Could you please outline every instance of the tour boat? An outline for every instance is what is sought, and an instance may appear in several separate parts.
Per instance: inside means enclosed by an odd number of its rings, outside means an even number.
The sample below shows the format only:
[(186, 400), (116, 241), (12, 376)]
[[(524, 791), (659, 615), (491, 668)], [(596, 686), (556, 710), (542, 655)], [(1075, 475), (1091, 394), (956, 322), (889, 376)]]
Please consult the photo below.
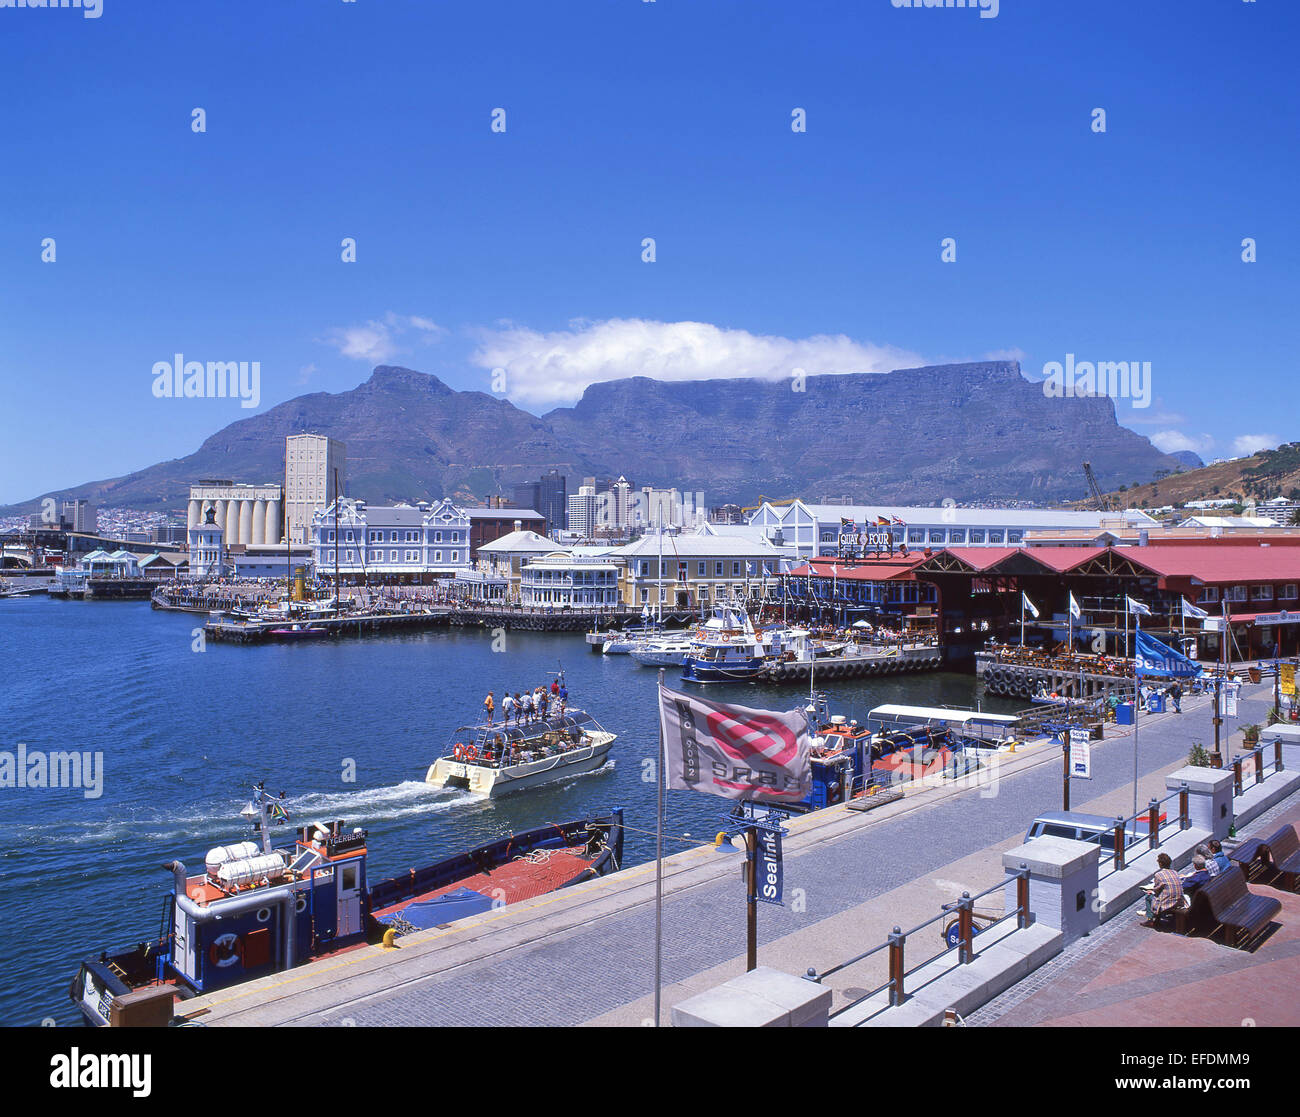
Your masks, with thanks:
[(337, 821), (302, 826), (293, 844), (274, 849), (270, 839), (271, 826), (289, 821), (284, 805), (258, 785), (241, 815), (252, 822), (257, 841), (242, 841), (209, 849), (202, 872), (190, 873), (179, 860), (163, 867), (172, 874), (172, 890), (156, 937), (130, 949), (83, 962), (68, 992), (89, 1025), (167, 1024), (174, 1018), (180, 1002), (295, 967), (310, 960), (346, 952), (524, 900), (616, 871), (622, 865), (622, 810), (509, 835), (369, 886), (366, 831)]
[(605, 764), (617, 735), (603, 729), (587, 711), (570, 707), (564, 712), (529, 722), (481, 723), (459, 727), (453, 735), (451, 749), (429, 767), (425, 780), (433, 786), (461, 788), (483, 798), (492, 798), (599, 769)]

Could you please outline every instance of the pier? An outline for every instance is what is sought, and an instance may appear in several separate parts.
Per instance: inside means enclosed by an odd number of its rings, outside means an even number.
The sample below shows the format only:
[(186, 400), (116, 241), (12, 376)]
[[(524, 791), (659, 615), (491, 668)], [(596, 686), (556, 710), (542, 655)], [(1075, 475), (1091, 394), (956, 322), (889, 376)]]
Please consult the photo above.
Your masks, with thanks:
[(918, 644), (854, 651), (850, 654), (826, 656), (813, 660), (778, 662), (764, 666), (759, 677), (771, 682), (787, 682), (810, 681), (813, 677), (822, 680), (904, 673), (938, 669), (945, 663), (942, 649), (933, 644)]
[[(585, 632), (599, 621), (609, 621), (610, 611), (595, 612), (434, 605), (415, 610), (374, 609), (345, 613), (335, 617), (276, 617), (266, 620), (237, 621), (218, 618), (210, 621), (204, 628), (207, 638), (228, 643), (257, 643), (276, 638), (272, 632), (294, 622), (325, 629), (330, 636), (366, 636), (397, 631), (460, 627), (564, 633)], [(205, 612), (210, 610), (191, 607), (184, 611)], [(154, 607), (177, 609), (181, 606), (158, 605)]]
[[(648, 862), (592, 882), (398, 939), (395, 950), (370, 946), (186, 1002), (181, 1015), (208, 1026), (645, 1025), (653, 1022), (654, 864)], [(785, 846), (786, 906), (760, 905), (759, 964), (797, 976), (815, 967), (832, 994), (836, 1025), (865, 1022), (844, 1009), (888, 977), (886, 949), (831, 978), (835, 965), (886, 940), (893, 926), (929, 923), (942, 904), (1002, 880), (1006, 852), (1020, 846), (1033, 815), (1059, 806), (1061, 750), (1044, 742), (1004, 757), (995, 785), (978, 790), (952, 784), (906, 787), (903, 798), (862, 815), (841, 805), (790, 820)], [(669, 833), (664, 886), (664, 1024), (672, 1007), (744, 972), (744, 900), (737, 874), (742, 857), (717, 854), (708, 835)], [(965, 1013), (1017, 983), (1053, 956), (1068, 957), (1086, 938), (1069, 945), (1036, 903), (1033, 926), (975, 937), (975, 961), (957, 973), (956, 950), (928, 965), (950, 967), (929, 991), (910, 971), (907, 1001), (899, 1008), (886, 1008), (868, 1023), (921, 1023), (935, 1016), (940, 981), (959, 984)], [(1189, 700), (1185, 714), (1143, 715), (1141, 796), (1167, 795), (1166, 780), (1186, 762), (1188, 722), (1209, 719), (1208, 699)], [(1089, 798), (1076, 808), (1112, 816), (1127, 812), (1132, 776), (1131, 729), (1109, 726), (1093, 750), (1094, 780), (1076, 787)], [(1241, 789), (1233, 801), (1239, 821), (1294, 800), (1300, 775), (1288, 768)], [(1143, 868), (1131, 868), (1134, 879), (1103, 883), (1104, 921), (1132, 910)], [(942, 945), (937, 924), (908, 938), (908, 958), (929, 958)], [(1262, 720), (1267, 687), (1244, 700), (1243, 719)], [(1272, 990), (1257, 986), (1250, 1013), (1264, 1021)], [(1187, 844), (1173, 819), (1161, 834), (1172, 850)], [(1021, 958), (1014, 973), (999, 968), (1010, 955)], [(1004, 907), (1000, 890), (980, 905)], [(1289, 976), (1296, 968), (1280, 958)]]
[(979, 651), (975, 653), (976, 671), (988, 695), (1031, 698), (1039, 694), (1041, 687), (1063, 698), (1103, 699), (1115, 694), (1124, 700), (1130, 700), (1135, 692), (1132, 674), (1098, 670), (1087, 665), (1072, 667), (1065, 663), (1054, 664), (1036, 653), (1027, 653), (1022, 657), (1002, 652)]
[(389, 613), (345, 614), (337, 617), (321, 618), (281, 618), (265, 621), (244, 621), (214, 620), (204, 626), (205, 638), (216, 642), (247, 644), (278, 640), (273, 631), (295, 623), (324, 629), (329, 637), (359, 636), (448, 627), (448, 610), (437, 610), (414, 613)]
[(51, 582), (46, 591), (51, 597), (80, 600), (148, 600), (158, 586), (157, 578), (136, 578), (96, 577), (92, 576), (70, 583)]

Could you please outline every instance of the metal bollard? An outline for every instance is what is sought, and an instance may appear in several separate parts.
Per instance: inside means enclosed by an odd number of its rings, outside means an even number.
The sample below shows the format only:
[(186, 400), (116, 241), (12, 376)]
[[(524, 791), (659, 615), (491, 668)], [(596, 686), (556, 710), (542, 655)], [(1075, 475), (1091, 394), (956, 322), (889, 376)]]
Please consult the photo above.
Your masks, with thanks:
[(968, 891), (964, 891), (958, 901), (959, 959), (960, 964), (968, 964), (973, 958), (973, 902)]

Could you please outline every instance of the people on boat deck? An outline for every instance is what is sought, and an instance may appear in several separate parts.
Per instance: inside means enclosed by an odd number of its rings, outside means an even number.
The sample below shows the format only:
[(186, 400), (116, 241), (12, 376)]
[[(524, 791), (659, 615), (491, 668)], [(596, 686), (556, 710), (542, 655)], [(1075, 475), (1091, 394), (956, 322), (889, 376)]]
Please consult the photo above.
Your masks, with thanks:
[(485, 714), (487, 724), (492, 724), (495, 706), (493, 692), (489, 691), (483, 703)]
[(508, 690), (504, 690), (502, 702), (502, 724), (509, 724), (514, 706), (514, 701)]
[(517, 720), (521, 720), (525, 722), (531, 721), (532, 711), (532, 697), (530, 692), (525, 692), (521, 698), (517, 691), (516, 698), (516, 702), (518, 711)]

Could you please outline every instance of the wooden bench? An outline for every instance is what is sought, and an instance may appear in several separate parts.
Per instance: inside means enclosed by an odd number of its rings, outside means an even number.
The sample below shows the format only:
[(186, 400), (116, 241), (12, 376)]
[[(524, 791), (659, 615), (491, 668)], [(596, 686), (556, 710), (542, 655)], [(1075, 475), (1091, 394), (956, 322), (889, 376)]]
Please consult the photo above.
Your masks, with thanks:
[(1229, 860), (1237, 862), (1252, 879), (1266, 875), (1271, 879), (1281, 876), (1283, 886), (1289, 892), (1295, 892), (1300, 881), (1300, 837), (1296, 836), (1295, 826), (1280, 826), (1267, 837), (1253, 837), (1241, 844), (1229, 854)]
[(1253, 879), (1267, 874), (1270, 878), (1281, 877), (1283, 886), (1290, 891), (1297, 891), (1300, 884), (1300, 839), (1293, 825), (1285, 824), (1266, 838), (1250, 839), (1238, 846), (1229, 856), (1230, 860), (1241, 865), (1246, 874)]
[(1202, 885), (1192, 894), (1189, 906), (1175, 912), (1175, 931), (1185, 935), (1198, 926), (1209, 925), (1209, 936), (1220, 927), (1224, 928), (1229, 945), (1244, 949), (1262, 933), (1281, 909), (1281, 903), (1276, 899), (1251, 893), (1247, 886), (1245, 873), (1239, 865), (1232, 865), (1229, 869)]

